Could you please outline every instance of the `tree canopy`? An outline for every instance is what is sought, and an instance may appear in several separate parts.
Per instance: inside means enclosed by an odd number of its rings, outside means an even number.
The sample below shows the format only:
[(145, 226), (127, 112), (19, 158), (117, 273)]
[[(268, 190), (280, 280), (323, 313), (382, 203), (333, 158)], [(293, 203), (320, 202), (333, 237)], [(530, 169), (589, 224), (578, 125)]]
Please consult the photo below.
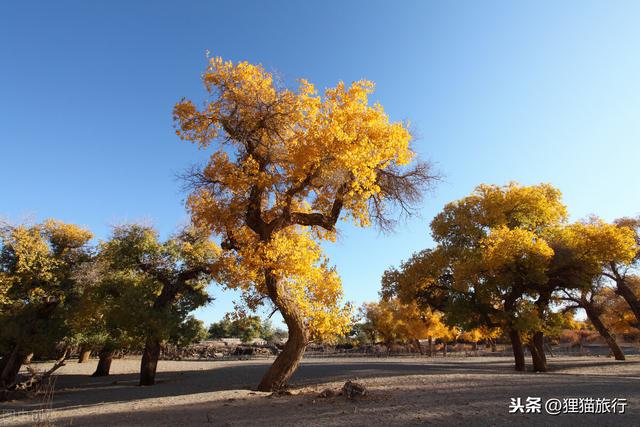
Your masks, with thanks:
[(210, 98), (200, 110), (192, 101), (182, 100), (173, 108), (177, 131), (181, 138), (213, 151), (205, 168), (193, 168), (185, 177), (192, 190), (187, 203), (194, 222), (220, 237), (227, 262), (217, 279), (226, 286), (243, 289), (248, 306), (254, 307), (267, 297), (282, 314), (289, 329), (289, 341), (284, 351), (259, 386), (266, 390), (282, 386), (294, 371), (308, 341), (347, 333), (351, 308), (343, 305), (340, 279), (321, 252), (318, 241), (336, 239), (336, 222), (341, 217), (349, 218), (362, 227), (374, 223), (384, 228), (392, 226), (394, 207), (406, 214), (411, 213), (412, 204), (418, 200), (425, 185), (434, 180), (427, 164), (412, 161), (415, 156), (410, 147), (411, 136), (406, 123), (391, 121), (380, 104), (369, 105), (368, 96), (374, 91), (372, 82), (360, 81), (347, 86), (342, 82), (319, 95), (312, 84), (302, 78), (295, 91), (278, 85), (274, 77), (261, 66), (242, 62), (237, 64), (213, 57), (202, 79)]

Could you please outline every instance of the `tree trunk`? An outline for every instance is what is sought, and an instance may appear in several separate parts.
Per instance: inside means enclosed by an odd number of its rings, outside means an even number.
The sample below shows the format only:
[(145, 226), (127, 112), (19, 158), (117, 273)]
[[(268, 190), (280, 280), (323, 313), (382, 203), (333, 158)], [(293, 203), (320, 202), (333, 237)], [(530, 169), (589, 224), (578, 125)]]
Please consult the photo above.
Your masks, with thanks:
[(443, 340), (443, 357), (447, 357), (447, 344), (446, 340)]
[(528, 345), (531, 355), (534, 372), (547, 372), (547, 366), (543, 354), (540, 353), (538, 348), (536, 344), (532, 340)]
[(542, 360), (546, 365), (547, 361), (544, 346), (544, 333), (541, 331), (539, 331), (534, 333), (533, 338), (533, 343), (536, 348), (536, 349)]
[(0, 381), (4, 387), (8, 387), (15, 383), (19, 372), (23, 362), (26, 355), (19, 345), (15, 345), (8, 357), (1, 375)]
[(494, 339), (490, 338), (489, 337), (490, 349), (491, 347), (491, 352), (497, 352), (497, 345)]
[(289, 337), (282, 351), (268, 370), (262, 379), (257, 389), (260, 391), (271, 391), (281, 389), (286, 386), (288, 381), (296, 370), (304, 354), (308, 341), (308, 335), (302, 318), (296, 303), (288, 294), (283, 284), (278, 281), (271, 271), (265, 271), (265, 280), (268, 292), (271, 299), (279, 310), (287, 325), (289, 333)]
[(429, 357), (433, 356), (434, 352), (433, 343), (433, 338), (431, 337), (429, 337), (428, 342), (429, 348), (428, 353)]
[(550, 355), (550, 356), (554, 357), (554, 354), (551, 345), (548, 343), (547, 342), (544, 346), (546, 349), (546, 353), (547, 351)]
[(627, 284), (624, 279), (621, 278), (616, 280), (617, 291), (616, 293), (623, 297), (628, 304), (634, 314), (636, 318), (637, 324), (640, 325), (640, 301), (631, 288)]
[(111, 362), (112, 364), (113, 351), (109, 349), (103, 348), (99, 353), (99, 361), (96, 370), (91, 376), (96, 377), (108, 376), (110, 373)]
[(9, 360), (11, 353), (12, 352), (9, 352), (2, 354), (2, 358), (0, 360), (0, 377), (2, 373), (3, 372), (8, 360)]
[(160, 355), (161, 345), (159, 340), (154, 338), (149, 338), (146, 343), (142, 358), (140, 372), (140, 380), (139, 385), (146, 386), (155, 384), (155, 378), (159, 356)]
[(515, 371), (525, 371), (525, 357), (522, 343), (520, 335), (518, 331), (510, 327), (509, 335), (511, 342), (514, 356), (515, 364)]
[(414, 339), (414, 343), (418, 351), (421, 355), (424, 355), (424, 351), (421, 344), (419, 339), (415, 338), (417, 339)]
[(597, 312), (591, 308), (584, 307), (586, 312), (587, 316), (600, 335), (604, 338), (615, 358), (615, 360), (625, 360), (624, 354), (618, 345), (614, 337), (610, 333), (607, 328), (601, 320)]
[(79, 363), (84, 363), (88, 362), (89, 358), (90, 358), (91, 350), (85, 347), (80, 347), (79, 351), (78, 362)]
[(537, 355), (540, 359), (540, 366), (544, 368), (543, 370), (539, 370), (534, 366), (534, 370), (544, 372), (546, 372), (548, 367), (547, 363), (547, 359), (545, 354), (544, 343), (544, 332), (540, 331), (536, 331), (533, 336), (533, 344), (536, 350)]

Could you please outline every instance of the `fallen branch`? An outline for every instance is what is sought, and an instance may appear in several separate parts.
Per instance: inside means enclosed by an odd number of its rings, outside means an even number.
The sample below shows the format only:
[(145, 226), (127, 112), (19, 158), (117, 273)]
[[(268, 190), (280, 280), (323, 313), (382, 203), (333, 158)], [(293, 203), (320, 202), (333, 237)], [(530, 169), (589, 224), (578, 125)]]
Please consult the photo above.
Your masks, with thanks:
[(26, 366), (30, 376), (24, 381), (15, 383), (0, 391), (0, 401), (6, 401), (29, 396), (31, 394), (38, 393), (43, 385), (45, 380), (49, 379), (58, 369), (65, 365), (69, 352), (66, 348), (62, 356), (62, 357), (58, 359), (50, 369), (42, 373), (29, 366)]

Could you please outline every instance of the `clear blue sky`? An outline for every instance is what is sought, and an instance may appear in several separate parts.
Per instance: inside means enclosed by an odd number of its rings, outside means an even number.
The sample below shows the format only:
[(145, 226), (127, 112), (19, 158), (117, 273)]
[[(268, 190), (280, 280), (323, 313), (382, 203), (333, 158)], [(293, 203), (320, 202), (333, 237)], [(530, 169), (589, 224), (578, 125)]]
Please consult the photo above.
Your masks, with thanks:
[[(367, 77), (379, 85), (375, 95), (394, 119), (410, 119), (419, 136), (417, 148), (422, 157), (433, 161), (446, 178), (425, 201), (422, 216), (398, 227), (395, 234), (384, 235), (343, 224), (340, 240), (326, 249), (342, 276), (347, 299), (357, 302), (376, 299), (382, 270), (430, 244), (428, 222), (448, 201), (465, 196), (479, 183), (551, 182), (562, 190), (573, 220), (594, 213), (607, 219), (640, 213), (640, 1), (541, 1), (395, 2), (351, 1), (281, 2), (147, 1), (26, 1), (0, 2), (0, 215), (14, 220), (54, 217), (88, 226), (101, 238), (108, 234), (110, 224), (147, 219), (157, 226), (164, 237), (187, 220), (179, 182), (173, 177), (191, 163), (204, 161), (206, 154), (177, 139), (172, 129), (171, 108), (183, 96), (202, 100), (203, 92), (199, 77), (206, 64), (205, 51), (234, 60), (258, 62), (281, 74), (288, 83), (302, 76), (322, 88)], [(231, 296), (212, 286), (216, 301), (197, 315), (206, 321), (216, 320), (231, 308)]]

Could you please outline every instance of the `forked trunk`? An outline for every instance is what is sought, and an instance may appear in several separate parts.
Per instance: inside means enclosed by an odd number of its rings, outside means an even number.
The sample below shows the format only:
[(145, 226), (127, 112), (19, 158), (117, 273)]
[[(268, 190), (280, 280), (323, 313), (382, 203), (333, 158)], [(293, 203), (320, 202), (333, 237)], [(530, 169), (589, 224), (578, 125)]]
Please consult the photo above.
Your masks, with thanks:
[(586, 308), (585, 306), (585, 311), (590, 321), (599, 333), (604, 339), (609, 347), (615, 358), (615, 360), (625, 360), (625, 356), (615, 339), (601, 320), (597, 312), (591, 308)]
[(6, 387), (13, 385), (16, 381), (17, 377), (26, 355), (19, 345), (15, 345), (11, 352), (8, 356), (6, 362), (2, 371), (0, 380), (3, 386)]
[(289, 334), (283, 350), (265, 374), (257, 388), (260, 391), (272, 391), (284, 388), (291, 377), (297, 368), (304, 354), (308, 341), (307, 333), (302, 316), (296, 303), (288, 294), (283, 284), (277, 281), (274, 275), (269, 271), (265, 271), (265, 280), (270, 298), (279, 310), (287, 325)]
[(85, 347), (81, 347), (79, 350), (78, 363), (84, 363), (88, 362), (89, 358), (90, 358), (91, 350)]
[(159, 356), (160, 355), (161, 345), (159, 340), (154, 338), (149, 338), (146, 343), (142, 358), (140, 372), (140, 380), (139, 385), (146, 386), (155, 384), (155, 378)]
[(113, 355), (113, 351), (109, 349), (102, 349), (99, 353), (99, 359), (98, 364), (96, 370), (91, 376), (96, 377), (108, 376), (110, 373), (110, 369), (112, 361)]
[(520, 335), (518, 331), (510, 327), (509, 335), (511, 342), (514, 356), (515, 364), (515, 371), (525, 371), (525, 357), (522, 343)]

